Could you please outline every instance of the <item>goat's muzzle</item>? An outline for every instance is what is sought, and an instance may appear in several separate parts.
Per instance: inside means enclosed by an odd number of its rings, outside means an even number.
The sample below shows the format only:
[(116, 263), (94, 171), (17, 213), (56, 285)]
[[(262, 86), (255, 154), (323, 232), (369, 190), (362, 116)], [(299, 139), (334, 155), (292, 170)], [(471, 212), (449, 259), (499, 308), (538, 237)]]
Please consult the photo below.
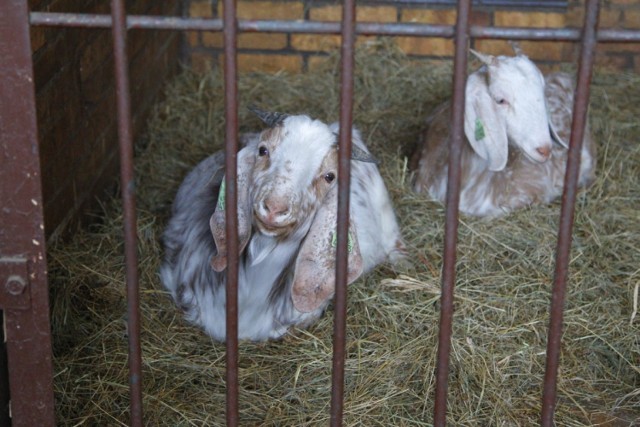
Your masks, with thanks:
[(254, 207), (254, 216), (256, 221), (256, 225), (263, 234), (274, 236), (281, 236), (286, 234), (294, 227), (296, 222), (292, 207), (291, 201), (283, 197), (276, 197), (270, 196), (258, 201)]
[(543, 144), (536, 148), (531, 152), (527, 152), (527, 154), (530, 158), (536, 162), (541, 163), (548, 161), (551, 156), (552, 150), (551, 144)]

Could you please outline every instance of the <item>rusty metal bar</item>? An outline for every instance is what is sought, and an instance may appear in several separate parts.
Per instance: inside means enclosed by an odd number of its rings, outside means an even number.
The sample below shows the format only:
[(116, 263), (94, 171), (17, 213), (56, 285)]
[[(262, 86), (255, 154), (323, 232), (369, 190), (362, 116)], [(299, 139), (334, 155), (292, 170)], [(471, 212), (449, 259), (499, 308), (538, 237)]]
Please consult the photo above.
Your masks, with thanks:
[(452, 330), (453, 306), (453, 297), (456, 274), (456, 247), (457, 243), (461, 168), (461, 151), (464, 140), (463, 125), (469, 33), (469, 18), (471, 6), (470, 0), (460, 0), (458, 1), (455, 45), (451, 137), (450, 144), (446, 206), (446, 212), (444, 246), (444, 255), (442, 271), (442, 282), (439, 335), (438, 345), (434, 421), (434, 426), (445, 426), (446, 420), (450, 345)]
[(127, 311), (129, 354), (130, 420), (130, 426), (140, 427), (143, 425), (142, 404), (142, 369), (140, 335), (140, 320), (136, 217), (135, 182), (133, 160), (133, 146), (128, 68), (126, 16), (123, 0), (112, 0), (111, 4), (113, 24), (114, 59), (116, 82), (116, 97), (120, 162), (120, 174), (123, 210), (124, 235), (125, 239), (125, 263), (127, 294)]
[[(469, 31), (470, 37), (483, 39), (578, 41), (582, 38), (580, 29), (547, 28), (493, 27), (471, 26)], [(341, 24), (336, 22), (261, 20), (240, 20), (237, 24), (238, 30), (244, 32), (268, 32), (318, 34), (341, 34)], [(181, 30), (202, 31), (222, 31), (223, 23), (221, 19), (210, 19), (132, 15), (127, 17), (127, 29)], [(413, 36), (451, 38), (455, 35), (455, 27), (446, 25), (434, 25), (403, 23), (387, 23), (383, 24), (368, 22), (356, 23), (356, 34), (364, 35)], [(41, 12), (30, 12), (30, 24), (36, 26), (49, 26), (105, 28), (111, 28), (111, 18), (107, 15), (80, 14)], [(599, 43), (640, 43), (640, 30), (605, 29), (598, 32), (597, 38)]]
[(10, 408), (13, 427), (54, 426), (53, 366), (44, 228), (41, 178), (36, 116), (36, 106), (27, 3), (21, 0), (9, 0), (3, 3), (0, 15), (0, 104), (0, 157), (2, 164), (0, 168), (0, 204), (0, 295), (0, 308), (4, 313), (4, 323), (8, 364)]
[[(513, 0), (473, 0), (473, 4), (477, 6), (513, 6)], [(566, 2), (562, 1), (546, 1), (544, 5), (547, 8), (566, 8)], [(520, 0), (518, 3), (523, 7), (541, 7), (541, 1), (529, 0)], [(449, 6), (455, 1), (451, 0), (431, 0), (427, 3), (431, 5)], [(425, 0), (402, 0), (403, 3), (409, 3), (425, 5)]]
[[(10, 404), (9, 376), (7, 355), (6, 346), (6, 339), (4, 331), (4, 328), (0, 328), (0, 426), (10, 426), (11, 422), (9, 410)], [(4, 312), (0, 309), (0, 320), (4, 326)]]
[(566, 291), (573, 224), (582, 146), (587, 116), (590, 87), (597, 41), (596, 35), (598, 22), (599, 8), (599, 0), (587, 0), (586, 9), (575, 97), (569, 150), (566, 169), (556, 252), (556, 260), (550, 314), (547, 348), (546, 365), (542, 402), (541, 426), (546, 427), (554, 426), (553, 421), (557, 391), (557, 378), (560, 355), (560, 350), (565, 293)]
[(334, 310), (333, 360), (332, 369), (332, 386), (330, 414), (330, 426), (335, 427), (342, 426), (344, 395), (344, 373), (346, 338), (347, 288), (348, 249), (347, 248), (349, 220), (351, 143), (352, 139), (353, 104), (353, 85), (355, 38), (355, 0), (344, 0), (342, 8), (341, 74), (341, 91), (339, 140), (338, 193), (337, 244), (336, 253), (336, 286)]
[(225, 150), (226, 214), (226, 231), (228, 248), (227, 265), (226, 298), (226, 416), (227, 426), (234, 427), (239, 424), (238, 393), (238, 293), (238, 274), (239, 254), (237, 208), (237, 160), (238, 142), (237, 45), (237, 28), (236, 5), (234, 0), (224, 0), (224, 69), (225, 91)]

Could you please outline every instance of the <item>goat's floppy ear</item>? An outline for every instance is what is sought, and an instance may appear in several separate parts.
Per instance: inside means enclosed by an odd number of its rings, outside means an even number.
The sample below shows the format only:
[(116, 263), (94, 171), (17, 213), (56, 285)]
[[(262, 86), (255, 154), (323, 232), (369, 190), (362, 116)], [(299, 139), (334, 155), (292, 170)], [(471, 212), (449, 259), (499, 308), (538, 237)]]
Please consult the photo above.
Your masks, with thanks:
[[(337, 208), (338, 191), (336, 187), (327, 194), (324, 202), (316, 214), (314, 221), (301, 247), (296, 261), (292, 291), (292, 298), (294, 306), (300, 312), (310, 312), (317, 309), (331, 297), (335, 290), (335, 284)], [(351, 219), (350, 221), (348, 236), (348, 265), (347, 282), (351, 283), (363, 273), (363, 262), (356, 234)]]
[[(239, 251), (242, 252), (247, 244), (251, 234), (251, 228), (252, 216), (249, 195), (249, 187), (255, 160), (254, 152), (255, 148), (252, 144), (238, 152), (237, 165), (237, 201), (238, 223)], [(211, 262), (211, 266), (215, 271), (220, 272), (226, 268), (227, 264), (227, 244), (225, 210), (225, 179), (223, 179), (219, 193), (216, 208), (210, 219), (210, 227), (217, 249), (217, 254), (212, 257)]]
[(466, 86), (466, 96), (464, 122), (465, 134), (474, 151), (482, 158), (489, 162), (489, 169), (493, 171), (499, 171), (505, 168), (508, 157), (508, 144), (506, 122), (497, 112), (497, 105), (490, 95), (485, 72), (475, 72), (469, 76)]

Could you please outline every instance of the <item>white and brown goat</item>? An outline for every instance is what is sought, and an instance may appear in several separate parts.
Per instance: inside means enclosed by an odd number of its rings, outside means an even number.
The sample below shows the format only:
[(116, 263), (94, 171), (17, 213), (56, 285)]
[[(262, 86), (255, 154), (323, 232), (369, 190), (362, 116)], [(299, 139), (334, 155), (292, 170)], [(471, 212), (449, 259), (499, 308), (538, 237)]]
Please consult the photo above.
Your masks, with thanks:
[[(484, 65), (468, 77), (465, 94), (464, 131), (466, 137), (461, 154), (460, 212), (476, 216), (499, 216), (517, 209), (541, 203), (548, 203), (562, 194), (566, 166), (572, 114), (574, 85), (572, 78), (567, 73), (552, 73), (545, 78), (533, 62), (515, 46), (515, 57), (485, 55), (472, 51)], [(451, 104), (447, 102), (438, 108), (427, 120), (427, 127), (412, 161), (414, 170), (413, 189), (417, 192), (427, 193), (435, 199), (444, 203), (446, 196), (450, 134)], [(586, 125), (582, 148), (579, 186), (587, 186), (593, 181), (596, 162), (596, 146)]]
[[(240, 251), (238, 289), (238, 333), (240, 339), (259, 340), (281, 337), (292, 325), (307, 326), (320, 317), (335, 291), (335, 235), (337, 223), (337, 174), (338, 148), (336, 142), (337, 124), (328, 125), (304, 115), (292, 116), (252, 109), (270, 127), (258, 135), (252, 136), (238, 155), (238, 214)], [(173, 214), (164, 233), (165, 259), (161, 269), (162, 281), (190, 322), (200, 326), (215, 339), (223, 340), (226, 334), (225, 307), (226, 258), (224, 180), (224, 153), (219, 152), (203, 160), (185, 179), (178, 191), (173, 207)], [(388, 193), (377, 168), (358, 133), (354, 128), (351, 173), (348, 283), (386, 260), (395, 261), (402, 257), (404, 247)]]

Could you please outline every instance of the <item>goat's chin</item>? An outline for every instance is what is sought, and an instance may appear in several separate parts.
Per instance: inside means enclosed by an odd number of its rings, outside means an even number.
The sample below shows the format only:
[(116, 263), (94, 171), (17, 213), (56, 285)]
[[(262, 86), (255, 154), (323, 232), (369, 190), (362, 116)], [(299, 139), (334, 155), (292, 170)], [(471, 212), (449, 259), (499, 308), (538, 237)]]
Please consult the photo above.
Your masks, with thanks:
[(284, 226), (271, 225), (264, 222), (257, 218), (255, 219), (255, 225), (261, 234), (270, 237), (285, 237), (289, 235), (295, 227), (295, 223), (288, 224)]
[(544, 157), (544, 156), (537, 154), (531, 154), (523, 150), (525, 157), (529, 160), (534, 163), (542, 164), (548, 161), (552, 157), (550, 156)]

